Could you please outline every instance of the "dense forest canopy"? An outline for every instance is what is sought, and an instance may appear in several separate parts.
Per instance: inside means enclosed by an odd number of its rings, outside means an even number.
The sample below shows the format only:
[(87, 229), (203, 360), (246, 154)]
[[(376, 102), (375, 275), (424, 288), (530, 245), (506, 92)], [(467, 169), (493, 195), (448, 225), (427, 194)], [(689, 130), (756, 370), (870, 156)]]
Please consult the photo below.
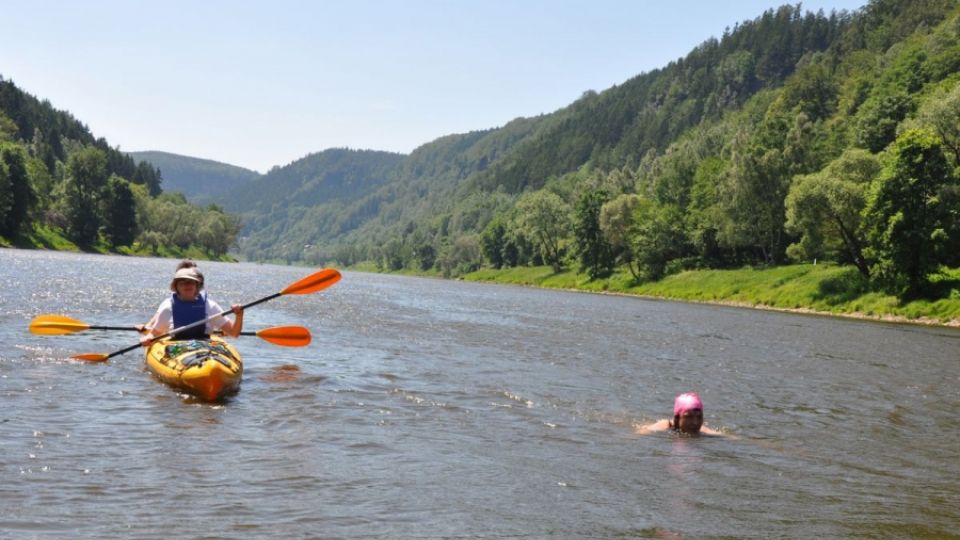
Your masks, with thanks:
[[(922, 291), (941, 265), (954, 265), (959, 241), (956, 203), (960, 116), (960, 21), (956, 0), (875, 0), (856, 12), (805, 13), (800, 5), (773, 8), (702, 43), (683, 58), (601, 92), (589, 91), (568, 106), (551, 114), (516, 120), (496, 129), (441, 138), (378, 170), (365, 187), (340, 197), (314, 190), (315, 203), (242, 206), (247, 224), (241, 253), (251, 259), (344, 264), (373, 261), (385, 269), (437, 269), (450, 276), (482, 267), (548, 264), (559, 269), (573, 264), (597, 278), (625, 268), (641, 281), (685, 269), (784, 264), (815, 259), (851, 264), (876, 284), (904, 294)], [(301, 169), (301, 182), (287, 185), (291, 174), (274, 171), (260, 180), (261, 185), (283, 185), (282, 192), (306, 189), (324, 174)], [(358, 162), (348, 165), (356, 175), (370, 174)], [(910, 169), (909, 160), (923, 158), (929, 165)]]
[(0, 237), (14, 242), (40, 228), (57, 231), (83, 249), (101, 248), (112, 250), (134, 245), (155, 253), (161, 248), (171, 246), (182, 250), (197, 249), (213, 257), (221, 257), (233, 246), (240, 226), (239, 220), (214, 204), (202, 209), (190, 205), (182, 195), (163, 193), (161, 170), (145, 161), (139, 161), (91, 134), (88, 128), (67, 112), (57, 110), (47, 101), (41, 101), (17, 87), (14, 82), (0, 78)]
[(203, 205), (219, 202), (222, 198), (223, 193), (246, 185), (260, 177), (259, 173), (251, 170), (211, 160), (184, 156), (158, 151), (128, 152), (134, 160), (151, 164), (163, 172), (163, 190), (173, 192), (180, 192), (186, 195), (190, 202), (197, 205)]

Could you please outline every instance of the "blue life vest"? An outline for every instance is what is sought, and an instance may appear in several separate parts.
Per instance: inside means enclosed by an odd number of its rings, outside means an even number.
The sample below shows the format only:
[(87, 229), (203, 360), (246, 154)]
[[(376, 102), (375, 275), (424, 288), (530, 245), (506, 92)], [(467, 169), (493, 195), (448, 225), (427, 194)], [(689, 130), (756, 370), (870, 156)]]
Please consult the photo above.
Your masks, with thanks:
[[(177, 294), (172, 294), (172, 305), (173, 329), (177, 328), (206, 319), (206, 295), (200, 294), (194, 301), (184, 301), (178, 298)], [(206, 324), (200, 324), (196, 326), (178, 333), (173, 337), (176, 339), (206, 339), (210, 337), (206, 334)]]

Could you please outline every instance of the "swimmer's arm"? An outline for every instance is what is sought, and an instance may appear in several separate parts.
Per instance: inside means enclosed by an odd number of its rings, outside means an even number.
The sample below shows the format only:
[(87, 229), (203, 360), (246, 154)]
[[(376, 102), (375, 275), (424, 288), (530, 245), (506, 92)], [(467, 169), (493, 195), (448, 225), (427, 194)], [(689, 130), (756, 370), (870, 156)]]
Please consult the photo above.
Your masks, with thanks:
[(730, 439), (736, 439), (740, 438), (735, 435), (728, 433), (723, 432), (709, 428), (706, 426), (702, 426), (700, 430), (700, 435), (715, 436), (722, 437)]
[(635, 429), (636, 433), (641, 434), (647, 434), (657, 432), (665, 431), (670, 429), (670, 419), (663, 419), (654, 423), (640, 426), (637, 426)]

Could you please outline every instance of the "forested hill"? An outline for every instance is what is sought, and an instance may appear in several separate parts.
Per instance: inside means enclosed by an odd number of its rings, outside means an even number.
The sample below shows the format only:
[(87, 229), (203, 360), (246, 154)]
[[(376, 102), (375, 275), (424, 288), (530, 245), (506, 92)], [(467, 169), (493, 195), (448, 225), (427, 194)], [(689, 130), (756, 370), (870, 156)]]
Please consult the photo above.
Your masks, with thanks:
[(182, 193), (194, 204), (203, 205), (211, 203), (219, 203), (224, 193), (244, 185), (262, 176), (255, 171), (211, 160), (180, 155), (159, 151), (128, 152), (135, 161), (148, 163), (159, 169), (163, 177), (165, 191)]
[[(864, 275), (884, 277), (886, 284), (919, 286), (916, 276), (953, 261), (943, 254), (959, 252), (960, 230), (949, 211), (957, 163), (960, 118), (958, 4), (956, 0), (874, 0), (855, 13), (808, 13), (798, 5), (772, 9), (706, 40), (681, 59), (602, 91), (585, 91), (582, 97), (559, 111), (484, 131), (445, 137), (422, 146), (400, 161), (392, 180), (373, 190), (327, 204), (254, 210), (241, 250), (248, 258), (343, 264), (372, 261), (386, 269), (417, 268), (454, 275), (484, 266), (550, 264), (557, 268), (574, 265), (597, 277), (627, 268), (640, 281), (687, 268), (727, 267), (748, 264), (772, 265), (815, 259), (854, 264)], [(911, 155), (921, 155), (937, 170), (948, 171), (923, 187), (939, 207), (918, 203), (908, 228), (898, 205), (910, 198), (895, 189), (894, 176), (905, 173)], [(920, 261), (907, 278), (896, 269), (905, 260)]]
[[(328, 238), (333, 230), (347, 230), (356, 226), (348, 223), (353, 218), (346, 210), (347, 205), (390, 183), (396, 176), (396, 168), (404, 156), (396, 153), (342, 149), (330, 149), (319, 153), (309, 155), (282, 168), (274, 168), (265, 175), (234, 190), (223, 198), (223, 203), (229, 211), (238, 212), (251, 236), (242, 240), (240, 248), (248, 253), (258, 253), (262, 255), (252, 258), (271, 257), (280, 252), (300, 254), (319, 238)], [(286, 261), (297, 261), (300, 257), (289, 257)]]
[[(156, 195), (161, 192), (161, 174), (147, 163), (140, 162), (112, 147), (102, 138), (95, 138), (86, 126), (67, 112), (55, 109), (46, 99), (42, 101), (18, 88), (14, 83), (0, 76), (0, 111), (3, 121), (0, 125), (0, 135), (4, 135), (7, 140), (19, 140), (30, 145), (31, 153), (44, 164), (49, 171), (54, 171), (57, 162), (66, 162), (69, 154), (77, 146), (95, 147), (105, 154), (108, 174), (116, 174), (136, 184), (145, 185), (151, 194)], [(5, 138), (0, 136), (0, 142)]]
[(49, 102), (37, 98), (0, 76), (0, 245), (123, 252), (127, 253), (223, 257), (235, 241), (240, 222), (214, 205), (203, 209), (192, 206), (181, 195), (163, 193), (161, 171), (146, 161), (139, 161), (92, 134), (88, 128), (66, 111), (58, 110)]
[(276, 167), (266, 174), (242, 185), (238, 185), (223, 203), (232, 211), (265, 213), (277, 206), (285, 207), (308, 207), (340, 200), (350, 200), (358, 198), (380, 187), (393, 179), (403, 155), (394, 153), (368, 150), (329, 149), (322, 152), (311, 154), (284, 167)]

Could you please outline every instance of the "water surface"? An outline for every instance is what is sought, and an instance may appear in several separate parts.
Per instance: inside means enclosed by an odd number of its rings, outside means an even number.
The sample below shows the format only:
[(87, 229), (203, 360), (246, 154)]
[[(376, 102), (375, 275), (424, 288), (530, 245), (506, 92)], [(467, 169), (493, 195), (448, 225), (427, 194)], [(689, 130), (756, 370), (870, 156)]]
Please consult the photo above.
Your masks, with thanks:
[[(281, 297), (247, 311), (246, 330), (297, 323), (313, 330), (314, 343), (305, 349), (280, 348), (250, 336), (237, 341), (247, 365), (241, 392), (226, 404), (201, 404), (151, 379), (138, 350), (95, 365), (66, 359), (77, 352), (110, 352), (137, 343), (132, 333), (91, 331), (63, 337), (33, 336), (25, 330), (32, 316), (55, 312), (100, 325), (130, 325), (147, 320), (163, 296), (177, 261), (3, 249), (0, 260), (0, 538), (543, 538), (956, 538), (960, 529), (960, 372), (958, 331), (524, 288), (346, 272), (341, 283), (319, 294)], [(245, 303), (279, 291), (313, 269), (202, 262), (211, 296), (223, 305)], [(669, 415), (674, 394), (698, 390), (705, 401), (707, 423), (737, 437), (701, 438), (634, 434), (634, 426)]]

